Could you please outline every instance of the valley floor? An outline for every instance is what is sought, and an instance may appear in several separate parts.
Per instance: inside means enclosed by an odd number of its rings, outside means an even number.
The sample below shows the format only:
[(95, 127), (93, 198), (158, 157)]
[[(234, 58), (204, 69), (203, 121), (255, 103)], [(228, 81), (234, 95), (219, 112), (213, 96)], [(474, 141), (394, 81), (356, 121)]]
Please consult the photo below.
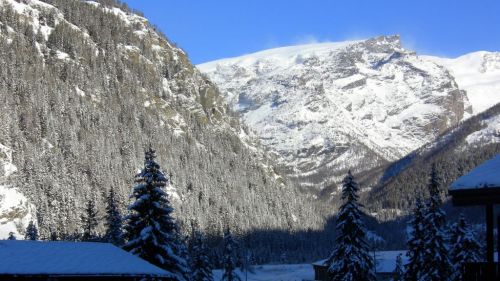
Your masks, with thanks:
[[(313, 268), (311, 264), (282, 264), (280, 265), (260, 265), (254, 266), (254, 273), (248, 272), (247, 279), (245, 277), (245, 273), (239, 271), (242, 281), (291, 281), (314, 280), (314, 273)], [(223, 272), (222, 270), (214, 270), (214, 280), (221, 280)]]

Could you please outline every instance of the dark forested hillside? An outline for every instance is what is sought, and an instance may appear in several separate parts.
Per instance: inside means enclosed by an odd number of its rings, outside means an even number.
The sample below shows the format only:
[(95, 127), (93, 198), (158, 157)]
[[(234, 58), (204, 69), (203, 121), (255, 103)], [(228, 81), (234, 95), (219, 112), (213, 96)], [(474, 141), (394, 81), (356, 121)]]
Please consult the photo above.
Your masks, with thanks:
[(158, 161), (170, 177), (172, 185), (169, 190), (176, 209), (175, 214), (186, 227), (195, 222), (202, 229), (212, 234), (220, 234), (227, 224), (237, 233), (253, 229), (304, 229), (321, 227), (323, 222), (308, 199), (299, 195), (294, 187), (277, 174), (251, 134), (226, 107), (216, 87), (192, 66), (185, 53), (158, 32), (143, 18), (126, 10), (113, 1), (88, 2), (74, 0), (26, 1), (0, 0), (0, 144), (13, 150), (12, 160), (18, 171), (6, 179), (8, 184), (20, 190), (36, 208), (36, 215), (42, 236), (47, 237), (50, 232), (69, 233), (79, 231), (80, 217), (86, 200), (96, 200), (101, 216), (107, 191), (113, 186), (121, 198), (122, 206), (128, 203), (134, 175), (142, 164), (144, 149), (151, 143), (157, 151)]
[(409, 210), (418, 196), (427, 197), (426, 186), (431, 165), (434, 162), (443, 179), (443, 186), (442, 195), (446, 196), (448, 186), (455, 180), (475, 167), (500, 152), (500, 143), (496, 142), (498, 131), (489, 136), (482, 136), (481, 131), (487, 129), (487, 124), (493, 120), (497, 120), (500, 114), (500, 103), (486, 111), (465, 121), (441, 135), (437, 140), (413, 152), (404, 158), (395, 162), (384, 171), (381, 177), (381, 183), (366, 196), (367, 205), (372, 211), (377, 212), (380, 219), (386, 220), (405, 214), (405, 210)]

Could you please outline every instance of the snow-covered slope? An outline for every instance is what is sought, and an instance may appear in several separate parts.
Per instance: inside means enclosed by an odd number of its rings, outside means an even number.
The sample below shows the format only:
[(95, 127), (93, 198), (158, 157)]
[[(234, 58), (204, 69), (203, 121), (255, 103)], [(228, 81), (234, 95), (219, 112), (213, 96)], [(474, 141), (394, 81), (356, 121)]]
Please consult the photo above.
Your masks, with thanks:
[[(21, 195), (10, 194), (16, 189), (35, 206), (40, 234), (44, 238), (53, 234), (63, 236), (81, 231), (80, 222), (85, 202), (95, 200), (99, 212), (104, 214), (105, 198), (108, 189), (113, 186), (124, 207), (130, 194), (135, 171), (143, 165), (145, 147), (152, 143), (158, 154), (158, 161), (172, 181), (174, 189), (169, 189), (177, 218), (186, 228), (195, 220), (200, 230), (216, 234), (226, 225), (244, 232), (256, 229), (316, 229), (323, 226), (323, 218), (296, 186), (277, 173), (272, 160), (268, 158), (259, 141), (230, 111), (215, 85), (193, 66), (184, 52), (148, 23), (147, 19), (131, 11), (118, 1), (34, 0), (0, 0), (0, 80), (9, 82), (0, 84), (0, 143), (15, 150), (8, 162), (17, 167), (17, 171), (0, 184), (9, 194), (1, 208), (11, 208), (6, 202), (20, 202)], [(104, 225), (100, 222), (97, 230), (103, 233)]]
[(468, 145), (475, 144), (481, 144), (500, 143), (500, 115), (496, 115), (482, 121), (481, 123), (483, 127), (479, 130), (467, 136), (466, 141)]
[(472, 106), (473, 113), (477, 114), (500, 102), (500, 52), (492, 52), (480, 51), (467, 54), (453, 59), (428, 56), (421, 56), (423, 58), (441, 65), (448, 69), (461, 89), (466, 90), (468, 98)]
[(30, 220), (34, 220), (35, 209), (32, 204), (29, 203), (26, 197), (8, 183), (10, 177), (15, 176), (17, 168), (12, 162), (12, 150), (4, 145), (0, 144), (0, 239), (6, 239), (11, 231), (18, 238), (23, 238), (24, 231)]
[(398, 36), (384, 36), (366, 40), (318, 44), (280, 48), (234, 58), (221, 60), (198, 65), (199, 69), (207, 74), (219, 87), (233, 108), (241, 113), (243, 120), (255, 130), (269, 150), (276, 155), (286, 167), (289, 174), (297, 179), (304, 186), (312, 186), (321, 189), (338, 183), (347, 169), (354, 168), (356, 173), (361, 173), (402, 157), (417, 148), (431, 141), (440, 133), (459, 122), (470, 109), (467, 98), (459, 88), (448, 71), (430, 60), (422, 59), (413, 52), (403, 49)]

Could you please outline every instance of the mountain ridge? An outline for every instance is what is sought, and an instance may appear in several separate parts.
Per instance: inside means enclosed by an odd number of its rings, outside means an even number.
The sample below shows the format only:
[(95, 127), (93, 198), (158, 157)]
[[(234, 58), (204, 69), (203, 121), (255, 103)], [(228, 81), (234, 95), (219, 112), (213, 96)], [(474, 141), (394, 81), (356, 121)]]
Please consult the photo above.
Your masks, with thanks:
[(357, 167), (360, 174), (382, 167), (390, 162), (395, 161), (428, 142), (472, 113), (465, 91), (460, 89), (447, 69), (402, 47), (399, 36), (381, 36), (365, 40), (317, 44), (274, 49), (198, 65), (218, 86), (233, 109), (239, 112), (246, 124), (257, 132), (265, 146), (281, 160), (286, 174), (297, 179), (302, 187), (312, 186), (320, 190), (326, 188), (332, 190), (340, 181), (343, 173), (350, 167)]

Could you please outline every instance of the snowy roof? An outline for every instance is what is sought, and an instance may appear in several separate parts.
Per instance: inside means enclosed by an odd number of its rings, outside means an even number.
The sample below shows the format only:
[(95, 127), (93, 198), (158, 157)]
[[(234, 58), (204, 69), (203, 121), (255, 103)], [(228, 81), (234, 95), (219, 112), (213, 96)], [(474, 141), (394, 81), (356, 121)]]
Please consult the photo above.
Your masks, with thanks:
[[(403, 264), (407, 263), (406, 250), (396, 250), (394, 251), (379, 251), (375, 252), (376, 268), (376, 273), (389, 273), (394, 271), (396, 263), (396, 258), (401, 253), (402, 257)], [(319, 260), (321, 261), (314, 262), (313, 265), (317, 265), (319, 266), (324, 265), (326, 260)]]
[(494, 158), (489, 160), (478, 166), (471, 171), (467, 174), (461, 177), (457, 180), (450, 186), (450, 190), (476, 189), (479, 188), (500, 188), (500, 154), (497, 154)]
[(75, 242), (67, 242), (57, 241), (53, 242), (43, 241), (21, 241), (1, 240), (0, 245), (0, 275), (9, 274), (21, 274), (32, 275), (39, 274), (62, 275), (127, 275), (168, 276), (169, 273), (115, 246), (105, 243)]

